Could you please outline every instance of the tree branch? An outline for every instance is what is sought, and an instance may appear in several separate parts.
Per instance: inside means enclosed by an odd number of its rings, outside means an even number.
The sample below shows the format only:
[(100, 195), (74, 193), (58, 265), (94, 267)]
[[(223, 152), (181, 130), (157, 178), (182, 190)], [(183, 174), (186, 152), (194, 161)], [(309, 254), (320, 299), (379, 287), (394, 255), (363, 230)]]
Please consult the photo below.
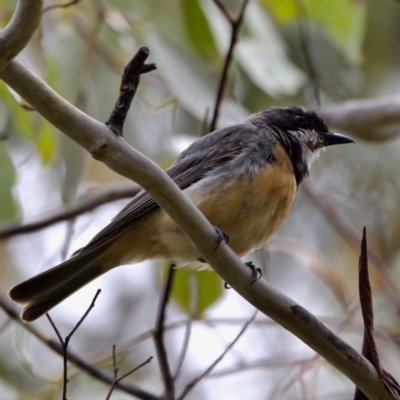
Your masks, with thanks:
[(127, 198), (132, 198), (142, 189), (136, 185), (131, 185), (130, 187), (122, 186), (115, 186), (92, 195), (84, 195), (65, 206), (50, 212), (46, 215), (32, 222), (24, 224), (20, 223), (12, 225), (0, 227), (0, 240), (12, 237), (17, 235), (30, 233), (47, 227), (59, 222), (65, 221), (92, 210), (95, 208), (110, 202)]
[(170, 263), (168, 274), (161, 296), (153, 336), (160, 366), (161, 373), (165, 388), (165, 395), (169, 400), (173, 400), (175, 397), (175, 391), (174, 380), (170, 368), (164, 343), (164, 326), (166, 306), (167, 306), (170, 296), (173, 281), (175, 264)]
[(183, 400), (190, 391), (204, 378), (212, 371), (215, 367), (225, 356), (237, 342), (243, 334), (247, 329), (249, 325), (253, 322), (257, 314), (258, 310), (256, 310), (251, 318), (247, 321), (238, 334), (234, 340), (230, 343), (219, 357), (201, 374), (190, 382), (185, 388), (182, 392), (178, 399), (179, 400)]
[(108, 127), (91, 118), (67, 102), (18, 61), (14, 60), (0, 73), (0, 77), (51, 123), (57, 128), (86, 149), (95, 158), (103, 162), (117, 173), (135, 181), (146, 190), (177, 224), (187, 236), (201, 255), (228, 284), (258, 309), (294, 334), (347, 376), (368, 395), (373, 399), (390, 400), (389, 396), (379, 380), (376, 371), (370, 363), (327, 328), (311, 314), (261, 279), (251, 285), (251, 272), (229, 247), (223, 243), (215, 250), (216, 237), (215, 229), (165, 173), (154, 163), (132, 148), (125, 142), (110, 131)]
[(218, 87), (216, 99), (211, 123), (209, 128), (209, 132), (213, 132), (216, 128), (219, 112), (220, 107), (225, 86), (227, 81), (228, 70), (232, 60), (233, 54), (234, 49), (238, 39), (238, 37), (243, 20), (245, 9), (249, 0), (244, 0), (239, 14), (237, 18), (233, 19), (229, 12), (220, 0), (214, 0), (214, 2), (218, 7), (227, 19), (231, 25), (231, 36), (229, 48), (226, 56), (223, 69)]
[(0, 31), (0, 71), (7, 67), (8, 63), (22, 51), (30, 40), (41, 20), (43, 4), (43, 0), (19, 0), (15, 11), (11, 20), (4, 30)]
[(67, 386), (68, 382), (67, 371), (67, 355), (69, 342), (73, 335), (77, 330), (86, 318), (90, 312), (94, 307), (96, 299), (102, 290), (98, 289), (89, 307), (75, 326), (70, 333), (66, 336), (64, 341), (58, 329), (52, 319), (49, 313), (46, 313), (46, 317), (47, 317), (57, 336), (59, 340), (63, 350), (63, 392), (62, 399), (67, 400)]
[(110, 400), (112, 394), (118, 383), (128, 376), (150, 363), (153, 357), (150, 357), (145, 361), (136, 367), (132, 369), (119, 378), (118, 377), (118, 373), (119, 369), (116, 364), (116, 347), (117, 346), (113, 345), (113, 351), (112, 355), (114, 368), (114, 380), (108, 393), (106, 400)]

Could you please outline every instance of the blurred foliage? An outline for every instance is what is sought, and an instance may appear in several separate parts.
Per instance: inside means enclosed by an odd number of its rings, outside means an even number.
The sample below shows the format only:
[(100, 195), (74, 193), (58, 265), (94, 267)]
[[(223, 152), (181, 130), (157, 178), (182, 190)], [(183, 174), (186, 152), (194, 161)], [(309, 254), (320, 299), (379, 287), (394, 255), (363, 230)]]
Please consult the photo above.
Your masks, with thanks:
[[(45, 13), (37, 33), (20, 57), (28, 66), (62, 96), (95, 119), (106, 122), (116, 99), (123, 67), (141, 45), (150, 47), (150, 62), (156, 62), (158, 70), (143, 77), (125, 128), (125, 139), (164, 168), (193, 140), (202, 134), (207, 114), (209, 121), (230, 37), (230, 25), (212, 0), (83, 0), (74, 6)], [(314, 106), (314, 84), (310, 77), (300, 37), (303, 31), (318, 81), (323, 106), (348, 99), (394, 94), (400, 90), (400, 4), (389, 0), (250, 0), (230, 70), (219, 122), (222, 127), (270, 106), (298, 104)], [(90, 158), (81, 148), (63, 136), (38, 115), (17, 95), (0, 83), (0, 221), (25, 220), (66, 203), (91, 190), (122, 178)], [(357, 301), (357, 254), (303, 192), (299, 191), (294, 207), (281, 230), (281, 247), (271, 244), (268, 260), (256, 260), (272, 266), (269, 275), (270, 282), (318, 315), (335, 316), (334, 327), (346, 316), (345, 339), (359, 348), (361, 337), (358, 320), (342, 308)], [(344, 149), (329, 149), (313, 168), (311, 179), (358, 232), (367, 224), (370, 245), (400, 280), (400, 220), (399, 216), (400, 178), (398, 172), (399, 140), (384, 144), (363, 143)], [(84, 354), (111, 366), (109, 345), (149, 330), (154, 322), (157, 296), (139, 273), (137, 279), (109, 278), (103, 283), (118, 301), (119, 308), (102, 309), (93, 328), (87, 327), (87, 343), (74, 338)], [(9, 283), (55, 265), (64, 241), (72, 240), (79, 247), (101, 228), (122, 206), (118, 202), (76, 219), (68, 235), (63, 224), (10, 242), (6, 251), (0, 246), (0, 257), (11, 269), (2, 268), (3, 291), (9, 290)], [(290, 399), (308, 397), (303, 392), (305, 386), (311, 387), (309, 398), (349, 397), (354, 388), (322, 363), (315, 367), (322, 370), (318, 380), (307, 375), (300, 385), (279, 385), (292, 371), (279, 362), (280, 368), (265, 368), (247, 375), (229, 375), (200, 385), (193, 398), (220, 398), (219, 382), (229, 383), (223, 389), (224, 396), (231, 398), (264, 398), (266, 393), (277, 393), (275, 398)], [(43, 347), (38, 350), (37, 342), (16, 345), (12, 330), (4, 329), (0, 343), (0, 398), (59, 398), (59, 382), (38, 383), (37, 376), (54, 376), (61, 360), (46, 353), (43, 367)], [(195, 273), (198, 295), (196, 318), (220, 318), (245, 315), (249, 305), (240, 303), (233, 291), (223, 291), (221, 279), (213, 272)], [(245, 371), (246, 359), (259, 360), (264, 353), (279, 361), (299, 351), (298, 342), (281, 330), (265, 326), (260, 334), (252, 336), (233, 360)], [(398, 342), (398, 306), (387, 294), (377, 274), (372, 269), (371, 276), (377, 307), (376, 317), (388, 339), (380, 344), (387, 362), (400, 372)], [(208, 365), (217, 357), (218, 349), (209, 358), (201, 346), (220, 348), (219, 336), (230, 337), (231, 330), (215, 327), (215, 331), (201, 330), (196, 345), (199, 354), (190, 353), (187, 376), (197, 371), (191, 366)], [(172, 316), (186, 318), (190, 298), (187, 271), (177, 269), (172, 298), (179, 307), (172, 307)], [(138, 365), (153, 349), (144, 345), (126, 352), (126, 365)], [(0, 26), (6, 26), (12, 15), (17, 0), (3, 0), (0, 5)], [(157, 368), (151, 368), (137, 379), (152, 389), (159, 378)], [(30, 370), (16, 357), (10, 364), (12, 346), (28, 354), (34, 369)], [(242, 0), (221, 0), (235, 17), (240, 8)], [(75, 398), (91, 398), (87, 382)], [(251, 395), (241, 392), (251, 381), (254, 391)], [(101, 356), (93, 357), (92, 345), (102, 349)], [(59, 317), (68, 326), (68, 313), (60, 311)], [(167, 353), (177, 356), (179, 348), (171, 346)], [(94, 384), (97, 398), (106, 390)], [(24, 382), (22, 391), (17, 384), (18, 379)], [(328, 263), (336, 273), (327, 272)], [(173, 342), (180, 342), (173, 331)]]
[[(194, 275), (197, 295), (196, 308), (194, 311), (194, 319), (201, 319), (204, 315), (205, 311), (219, 299), (221, 298), (223, 291), (223, 286), (220, 277), (213, 271), (197, 271)], [(174, 275), (173, 285), (171, 294), (171, 298), (176, 301), (179, 306), (187, 313), (191, 312), (190, 307), (191, 296), (190, 293), (189, 275), (191, 272), (185, 269), (177, 268)], [(166, 264), (164, 268), (164, 277), (169, 268), (169, 264)]]

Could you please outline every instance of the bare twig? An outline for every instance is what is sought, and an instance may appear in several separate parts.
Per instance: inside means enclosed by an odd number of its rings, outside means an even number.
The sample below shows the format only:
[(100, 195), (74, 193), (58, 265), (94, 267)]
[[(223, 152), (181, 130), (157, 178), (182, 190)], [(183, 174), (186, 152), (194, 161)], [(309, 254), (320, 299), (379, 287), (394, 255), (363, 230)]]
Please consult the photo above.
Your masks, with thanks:
[[(62, 356), (64, 355), (63, 347), (59, 342), (49, 337), (43, 332), (36, 327), (34, 323), (25, 324), (19, 317), (19, 309), (8, 298), (5, 294), (0, 291), (0, 306), (11, 319), (22, 326), (40, 341), (58, 354)], [(108, 385), (113, 385), (113, 377), (107, 373), (85, 361), (83, 358), (70, 350), (67, 350), (67, 355), (68, 361), (98, 380), (103, 382)], [(144, 391), (134, 385), (125, 383), (121, 381), (115, 386), (120, 390), (144, 400), (162, 400), (161, 398)]]
[(303, 22), (300, 17), (298, 20), (298, 27), (300, 44), (302, 49), (308, 71), (309, 77), (314, 87), (314, 98), (317, 106), (319, 107), (321, 103), (320, 94), (320, 88), (318, 75), (312, 58), (310, 38), (311, 38), (310, 33), (308, 30), (309, 20), (307, 10), (303, 0), (295, 0), (296, 5), (299, 12), (300, 16), (304, 18), (306, 25), (307, 26), (303, 26)]
[(220, 0), (214, 0), (214, 2), (218, 7), (227, 19), (231, 25), (231, 36), (229, 48), (226, 56), (224, 65), (219, 84), (215, 103), (213, 113), (212, 120), (209, 128), (209, 132), (213, 132), (216, 128), (219, 112), (220, 107), (225, 86), (227, 81), (228, 70), (231, 63), (234, 49), (238, 39), (238, 37), (243, 20), (245, 9), (249, 0), (244, 0), (238, 16), (235, 20)]
[[(331, 202), (328, 198), (314, 188), (309, 179), (303, 186), (304, 190), (310, 197), (333, 226), (344, 239), (354, 248), (358, 248), (359, 244), (359, 237), (353, 226), (349, 223), (335, 206)], [(400, 305), (400, 288), (395, 284), (396, 280), (391, 276), (390, 272), (376, 253), (370, 249), (368, 249), (368, 257), (375, 267), (378, 273), (381, 281), (388, 293), (397, 304)]]
[(134, 197), (141, 189), (138, 185), (134, 185), (129, 187), (123, 186), (115, 186), (92, 195), (85, 195), (78, 198), (66, 206), (64, 206), (51, 212), (47, 215), (33, 222), (24, 224), (17, 224), (8, 226), (0, 227), (0, 239), (8, 238), (17, 235), (30, 233), (47, 227), (59, 222), (65, 221), (92, 210), (95, 208), (110, 202), (122, 199)]
[(113, 345), (113, 352), (112, 352), (114, 371), (114, 380), (106, 398), (106, 400), (110, 400), (112, 393), (117, 386), (118, 383), (128, 376), (150, 363), (153, 357), (150, 357), (145, 361), (136, 367), (129, 371), (119, 378), (118, 377), (118, 373), (119, 369), (116, 365), (116, 347), (117, 346)]
[(68, 2), (63, 4), (56, 4), (49, 6), (45, 7), (43, 10), (43, 14), (49, 11), (56, 9), (63, 8), (67, 8), (71, 6), (75, 5), (81, 2), (81, 0), (72, 0)]
[(164, 382), (166, 398), (170, 400), (174, 400), (175, 393), (174, 380), (170, 368), (164, 343), (164, 335), (165, 331), (164, 326), (166, 308), (170, 297), (174, 275), (175, 269), (175, 265), (171, 262), (169, 269), (167, 279), (162, 292), (160, 300), (156, 322), (153, 335), (156, 350), (160, 367), (161, 373)]
[(205, 377), (206, 377), (225, 356), (241, 337), (248, 327), (254, 320), (257, 314), (258, 310), (256, 310), (253, 315), (246, 323), (242, 328), (236, 337), (227, 347), (223, 352), (204, 372), (194, 379), (188, 384), (186, 386), (180, 395), (179, 394), (178, 400), (183, 400), (186, 395)]
[(197, 283), (194, 271), (188, 271), (189, 300), (189, 309), (184, 340), (182, 347), (181, 353), (178, 359), (176, 370), (173, 376), (173, 379), (176, 380), (179, 375), (182, 366), (188, 349), (191, 333), (193, 319), (195, 318), (197, 309), (198, 298), (197, 287)]
[(149, 49), (146, 47), (141, 47), (125, 68), (122, 76), (119, 96), (109, 119), (105, 124), (118, 136), (123, 136), (123, 131), (124, 123), (132, 101), (140, 81), (140, 75), (146, 73), (150, 72), (156, 69), (155, 64), (144, 64), (149, 55)]
[(75, 326), (70, 333), (66, 336), (64, 341), (58, 329), (49, 314), (50, 313), (45, 313), (52, 326), (61, 344), (63, 351), (63, 364), (64, 368), (63, 377), (63, 394), (62, 399), (67, 400), (66, 393), (67, 395), (67, 385), (68, 381), (67, 370), (67, 363), (68, 359), (67, 355), (69, 342), (73, 335), (77, 330), (83, 322), (90, 312), (95, 305), (96, 300), (102, 289), (98, 289), (89, 307)]

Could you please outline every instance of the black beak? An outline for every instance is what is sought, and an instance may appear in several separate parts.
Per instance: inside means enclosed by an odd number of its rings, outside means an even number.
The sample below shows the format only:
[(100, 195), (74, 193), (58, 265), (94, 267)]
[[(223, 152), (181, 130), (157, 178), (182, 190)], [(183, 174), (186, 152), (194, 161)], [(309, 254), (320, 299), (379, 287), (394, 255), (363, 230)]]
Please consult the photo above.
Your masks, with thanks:
[(333, 145), (343, 144), (350, 143), (354, 143), (354, 140), (347, 136), (340, 134), (332, 132), (327, 132), (329, 133), (320, 133), (320, 135), (322, 139), (323, 144), (325, 147)]

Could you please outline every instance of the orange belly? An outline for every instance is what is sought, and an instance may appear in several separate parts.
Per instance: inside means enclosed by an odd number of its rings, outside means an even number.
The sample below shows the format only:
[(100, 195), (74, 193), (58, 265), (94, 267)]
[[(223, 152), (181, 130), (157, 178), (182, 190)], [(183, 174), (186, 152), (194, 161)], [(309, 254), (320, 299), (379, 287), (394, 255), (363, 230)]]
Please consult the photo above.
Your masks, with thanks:
[[(283, 148), (278, 147), (276, 153), (277, 164), (267, 164), (251, 177), (241, 176), (240, 171), (228, 181), (219, 182), (211, 178), (207, 180), (202, 180), (183, 191), (203, 213), (212, 224), (218, 227), (229, 235), (229, 245), (238, 256), (242, 256), (251, 251), (262, 246), (275, 231), (279, 228), (287, 214), (294, 199), (297, 188), (290, 160)], [(200, 255), (191, 244), (184, 234), (164, 211), (157, 209), (141, 219), (130, 229), (119, 237), (118, 242), (119, 249), (124, 249), (120, 254), (120, 263), (136, 262), (148, 259), (160, 259), (173, 260), (180, 265), (196, 269), (203, 269), (208, 266), (199, 262)]]

